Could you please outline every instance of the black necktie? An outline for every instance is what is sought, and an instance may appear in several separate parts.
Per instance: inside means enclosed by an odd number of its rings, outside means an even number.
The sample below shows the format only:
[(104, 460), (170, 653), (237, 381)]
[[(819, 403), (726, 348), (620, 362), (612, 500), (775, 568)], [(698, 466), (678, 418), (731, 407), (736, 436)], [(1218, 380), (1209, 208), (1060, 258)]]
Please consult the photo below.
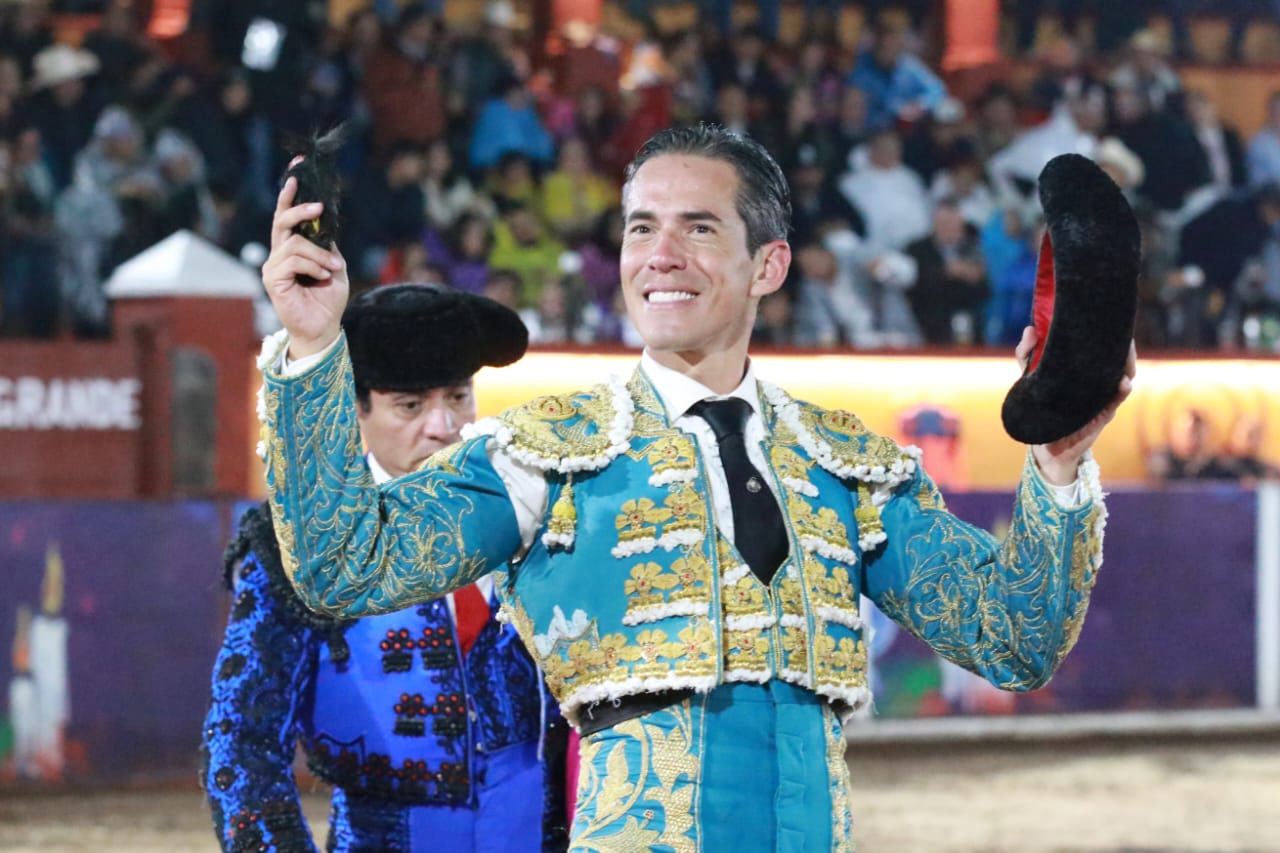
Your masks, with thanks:
[(752, 407), (739, 397), (724, 400), (704, 400), (691, 407), (689, 412), (704, 419), (711, 427), (718, 441), (719, 454), (729, 487), (734, 528), (734, 544), (751, 569), (762, 582), (768, 584), (787, 555), (788, 541), (781, 513), (776, 500), (764, 477), (748, 458), (744, 441), (744, 426)]

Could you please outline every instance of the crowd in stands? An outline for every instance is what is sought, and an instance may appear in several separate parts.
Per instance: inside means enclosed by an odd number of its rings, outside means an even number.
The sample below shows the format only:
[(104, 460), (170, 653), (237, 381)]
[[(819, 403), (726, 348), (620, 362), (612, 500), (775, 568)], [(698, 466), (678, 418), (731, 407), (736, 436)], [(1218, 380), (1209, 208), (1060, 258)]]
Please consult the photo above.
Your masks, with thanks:
[[(521, 310), (536, 344), (639, 344), (623, 312), (618, 270), (623, 169), (643, 139), (667, 124), (710, 121), (750, 134), (775, 154), (792, 185), (794, 263), (788, 284), (762, 303), (756, 334), (760, 346), (885, 348), (1013, 346), (1028, 318), (1043, 229), (1034, 180), (1051, 156), (1072, 151), (1094, 158), (1128, 194), (1143, 226), (1144, 254), (1137, 336), (1141, 347), (1280, 349), (1280, 92), (1273, 98), (1266, 126), (1250, 140), (1219, 120), (1211, 98), (1185, 89), (1171, 58), (1186, 42), (1166, 46), (1129, 3), (1098, 4), (1098, 36), (1087, 44), (1069, 31), (1033, 49), (1026, 28), (1043, 3), (1021, 2), (1006, 12), (1037, 71), (1029, 87), (995, 82), (976, 97), (960, 100), (920, 53), (935, 3), (864, 2), (867, 24), (852, 45), (839, 39), (834, 3), (805, 2), (806, 32), (795, 44), (777, 41), (777, 4), (761, 3), (759, 25), (729, 31), (723, 3), (706, 3), (704, 27), (661, 33), (643, 0), (621, 4), (648, 27), (626, 40), (582, 24), (554, 35), (554, 51), (535, 50), (512, 2), (491, 0), (477, 23), (445, 26), (434, 3), (376, 1), (332, 27), (325, 2), (193, 0), (187, 34), (169, 44), (152, 39), (129, 2), (99, 0), (100, 22), (77, 46), (54, 39), (55, 0), (0, 2), (0, 330), (10, 336), (109, 335), (103, 282), (115, 266), (178, 229), (190, 229), (243, 258), (260, 257), (291, 139), (347, 121), (349, 137), (340, 159), (345, 189), (341, 243), (356, 289), (402, 280), (433, 281), (489, 296)], [(1105, 20), (1109, 9), (1129, 11), (1128, 23)]]

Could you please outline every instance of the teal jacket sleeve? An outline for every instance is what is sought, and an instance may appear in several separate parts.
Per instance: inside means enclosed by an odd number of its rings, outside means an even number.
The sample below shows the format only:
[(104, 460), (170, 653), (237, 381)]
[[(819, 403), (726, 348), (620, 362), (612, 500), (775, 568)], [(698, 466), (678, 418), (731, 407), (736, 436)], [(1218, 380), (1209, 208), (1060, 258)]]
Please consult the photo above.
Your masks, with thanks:
[(394, 611), (465, 586), (507, 562), (520, 547), (520, 533), (508, 493), (489, 460), (484, 437), (461, 442), (436, 454), (419, 472), (375, 486), (361, 449), (349, 356), (344, 338), (312, 368), (297, 376), (283, 377), (266, 370), (260, 411), (269, 501), (285, 572), (308, 607), (328, 616), (346, 618)]
[(1080, 474), (1089, 498), (1075, 508), (1060, 507), (1029, 457), (1016, 495), (1010, 529), (1002, 540), (949, 514), (932, 480), (918, 467), (914, 477), (894, 490), (880, 510), (888, 540), (865, 560), (864, 589), (881, 610), (944, 657), (980, 675), (1001, 689), (1021, 691), (1043, 687), (1077, 640), (1101, 559), (1102, 535), (1106, 512), (1093, 461), (1084, 462)]

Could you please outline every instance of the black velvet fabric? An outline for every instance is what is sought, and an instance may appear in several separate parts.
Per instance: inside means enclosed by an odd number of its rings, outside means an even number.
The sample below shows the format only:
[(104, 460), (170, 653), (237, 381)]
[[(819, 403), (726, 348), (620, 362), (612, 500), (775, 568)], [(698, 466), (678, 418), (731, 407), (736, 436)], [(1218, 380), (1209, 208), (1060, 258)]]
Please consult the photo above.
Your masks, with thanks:
[(419, 391), (465, 381), (483, 366), (504, 366), (521, 359), (528, 345), (528, 331), (516, 313), (487, 298), (432, 285), (411, 283), (383, 286), (365, 292), (354, 298), (345, 311), (342, 324), (348, 339), (355, 384), (361, 388), (385, 391)]
[(1127, 201), (1113, 181), (1089, 159), (1069, 153), (1052, 159), (1039, 174), (1039, 191), (1051, 245), (1055, 287), (1052, 318), (1039, 361), (1008, 391), (1002, 409), (1002, 420), (1008, 435), (1025, 444), (1047, 444), (1080, 430), (1114, 399), (1124, 371), (1135, 322), (1140, 251), (1140, 229)]

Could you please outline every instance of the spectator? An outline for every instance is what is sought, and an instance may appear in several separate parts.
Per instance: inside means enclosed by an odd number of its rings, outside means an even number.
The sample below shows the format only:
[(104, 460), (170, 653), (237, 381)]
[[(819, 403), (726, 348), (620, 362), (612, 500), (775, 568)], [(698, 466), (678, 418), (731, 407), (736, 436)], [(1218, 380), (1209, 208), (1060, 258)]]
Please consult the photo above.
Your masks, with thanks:
[(429, 228), (424, 237), (424, 244), (432, 262), (442, 267), (445, 278), (453, 288), (475, 294), (481, 294), (489, 277), (488, 258), (492, 250), (494, 238), (491, 224), (485, 216), (473, 211), (467, 211), (460, 216), (448, 231), (442, 232)]
[(854, 85), (843, 85), (838, 97), (837, 113), (833, 126), (836, 162), (840, 168), (848, 168), (853, 152), (866, 143), (870, 132), (868, 120), (866, 93)]
[(1215, 105), (1205, 92), (1194, 90), (1187, 93), (1187, 111), (1198, 142), (1208, 165), (1212, 183), (1222, 194), (1243, 187), (1248, 183), (1248, 174), (1243, 143), (1237, 130), (1221, 123)]
[(29, 85), (31, 94), (24, 120), (39, 131), (42, 145), (56, 186), (61, 189), (70, 182), (74, 160), (93, 135), (94, 124), (103, 106), (99, 97), (88, 88), (87, 79), (98, 72), (98, 59), (88, 51), (59, 44), (44, 49), (33, 58), (34, 74)]
[(906, 252), (916, 263), (917, 273), (914, 285), (907, 294), (925, 342), (932, 345), (947, 346), (981, 343), (982, 317), (990, 292), (985, 267), (977, 241), (955, 201), (947, 198), (937, 205), (933, 215), (933, 233), (908, 245)]
[(41, 157), (39, 132), (32, 127), (17, 134), (9, 148), (0, 145), (0, 169), (0, 327), (4, 335), (51, 339), (57, 331), (60, 306), (54, 209), (56, 194), (53, 178)]
[(956, 146), (969, 141), (964, 104), (955, 98), (947, 97), (925, 117), (915, 125), (903, 141), (903, 162), (914, 171), (926, 185), (931, 184), (935, 176), (950, 156)]
[(502, 215), (495, 227), (494, 246), (489, 257), (489, 263), (492, 268), (512, 271), (519, 275), (522, 283), (521, 294), (523, 308), (538, 305), (543, 284), (558, 277), (560, 257), (565, 251), (564, 245), (547, 233), (533, 209), (525, 205), (513, 204)]
[(619, 94), (620, 100), (619, 121), (613, 133), (596, 156), (597, 163), (604, 172), (614, 178), (621, 185), (624, 168), (643, 143), (654, 133), (671, 123), (671, 91), (665, 84), (656, 83), (637, 87), (622, 86)]
[(1236, 479), (1236, 472), (1228, 462), (1216, 452), (1211, 439), (1211, 424), (1205, 412), (1193, 407), (1182, 411), (1175, 420), (1169, 436), (1169, 445), (1153, 452), (1148, 460), (1148, 475), (1158, 481), (1195, 480), (1210, 479)]
[(49, 4), (44, 2), (0, 2), (0, 52), (13, 56), (17, 59), (24, 77), (32, 76), (34, 68), (34, 57), (55, 43)]
[(800, 45), (790, 85), (807, 89), (814, 97), (819, 119), (825, 123), (834, 119), (842, 86), (842, 77), (834, 60), (835, 47), (822, 39), (810, 36), (804, 39)]
[(757, 27), (741, 27), (730, 41), (729, 50), (711, 62), (710, 71), (712, 84), (717, 92), (729, 85), (739, 86), (744, 94), (751, 118), (760, 118), (768, 114), (783, 94), (781, 85), (766, 59), (765, 35)]
[(707, 116), (706, 120), (712, 123), (721, 125), (735, 132), (752, 138), (761, 143), (766, 149), (779, 150), (779, 138), (773, 125), (765, 121), (756, 121), (751, 118), (749, 103), (745, 88), (739, 83), (731, 81), (724, 84), (717, 90), (715, 107), (711, 115)]
[(512, 270), (492, 269), (484, 285), (482, 295), (504, 306), (513, 311), (520, 312), (523, 301), (522, 278)]
[(495, 169), (491, 172), (488, 182), (488, 191), (498, 211), (514, 205), (524, 205), (536, 210), (541, 210), (541, 191), (534, 165), (525, 154), (515, 151), (509, 151), (501, 156)]
[(1029, 87), (1028, 106), (1040, 119), (1048, 117), (1061, 107), (1067, 99), (1075, 98), (1096, 84), (1085, 66), (1081, 48), (1077, 39), (1064, 33), (1048, 43), (1039, 56), (1039, 72)]
[(816, 155), (820, 168), (829, 173), (842, 166), (844, 161), (840, 160), (837, 142), (827, 123), (820, 121), (816, 97), (812, 89), (805, 87), (796, 87), (792, 91), (788, 104), (786, 119), (775, 149), (785, 161), (791, 152), (795, 152), (802, 146), (812, 150)]
[(875, 332), (869, 280), (864, 274), (856, 274), (849, 264), (842, 270), (834, 253), (820, 242), (810, 242), (798, 246), (794, 257), (797, 271), (797, 303), (794, 310), (794, 343), (800, 347), (827, 348), (839, 345), (865, 347), (875, 345)]
[(1164, 211), (1174, 211), (1182, 206), (1189, 193), (1211, 181), (1209, 167), (1193, 129), (1187, 121), (1171, 111), (1154, 111), (1140, 90), (1119, 88), (1113, 94), (1114, 134), (1142, 161), (1146, 176), (1137, 188), (1138, 193)]
[(593, 229), (603, 213), (620, 202), (619, 187), (595, 170), (583, 140), (572, 136), (561, 143), (557, 168), (543, 179), (541, 198), (544, 218), (558, 238), (570, 245), (576, 244)]
[(344, 243), (350, 253), (352, 274), (368, 284), (380, 280), (382, 267), (387, 263), (389, 253), (397, 253), (409, 244), (419, 242), (426, 224), (425, 199), (421, 186), (424, 159), (421, 147), (403, 141), (389, 153), (382, 170), (369, 172), (352, 188), (345, 205), (347, 224)]
[(1041, 170), (1054, 157), (1068, 152), (1090, 156), (1106, 126), (1106, 97), (1101, 87), (1092, 86), (1064, 98), (1046, 121), (1018, 136), (1010, 145), (991, 156), (988, 162), (988, 171), (998, 197), (1029, 197)]
[(991, 286), (991, 298), (987, 306), (984, 338), (987, 346), (1015, 346), (1030, 319), (1039, 250), (1043, 234), (1043, 226), (1034, 207), (1024, 204), (1006, 206), (993, 216), (981, 233), (981, 244)]
[(1228, 300), (1247, 260), (1259, 254), (1274, 230), (1280, 226), (1280, 188), (1274, 185), (1266, 185), (1250, 191), (1240, 192), (1224, 197), (1188, 221), (1182, 229), (1178, 264), (1180, 285), (1175, 314), (1170, 320), (1170, 344), (1189, 347), (1217, 346), (1220, 324), (1228, 306)]
[(1144, 183), (1146, 171), (1141, 159), (1121, 141), (1115, 137), (1106, 137), (1099, 142), (1094, 153), (1094, 160), (1101, 169), (1108, 174), (1129, 200), (1133, 203), (1138, 188)]
[(1280, 90), (1271, 94), (1268, 102), (1267, 121), (1250, 142), (1248, 150), (1248, 165), (1250, 185), (1259, 186), (1280, 181)]
[(446, 138), (438, 137), (426, 145), (422, 186), (424, 192), (426, 217), (430, 227), (441, 232), (449, 231), (460, 217), (469, 212), (480, 213), (490, 218), (496, 213), (492, 201), (479, 191), (470, 181), (463, 170), (456, 166), (453, 152)]
[(867, 227), (867, 240), (879, 249), (900, 249), (929, 231), (929, 202), (921, 179), (903, 164), (901, 158), (901, 143), (895, 130), (885, 128), (875, 132), (866, 145), (866, 162), (841, 176), (838, 185), (845, 197), (862, 215)]
[(1261, 453), (1265, 437), (1265, 424), (1261, 417), (1250, 414), (1241, 414), (1233, 425), (1227, 445), (1227, 452), (1223, 461), (1237, 479), (1248, 481), (1280, 478), (1280, 467), (1264, 458)]
[(172, 129), (166, 128), (157, 135), (153, 149), (153, 156), (164, 186), (165, 196), (161, 206), (155, 213), (154, 218), (157, 225), (151, 243), (157, 242), (177, 230), (188, 229), (215, 243), (220, 239), (217, 217), (212, 196), (206, 181), (204, 161), (199, 150), (188, 137)]
[(111, 2), (105, 7), (99, 27), (86, 34), (82, 46), (97, 58), (101, 72), (101, 79), (107, 88), (104, 94), (109, 100), (118, 101), (125, 96), (124, 83), (147, 58), (151, 48), (144, 33), (138, 26), (136, 8), (125, 2)]
[(450, 114), (457, 119), (465, 120), (473, 117), (473, 112), (487, 102), (505, 81), (517, 78), (519, 71), (512, 58), (515, 51), (513, 24), (515, 15), (512, 4), (503, 0), (494, 0), (485, 4), (484, 18), (479, 32), (460, 39), (452, 53), (450, 64)]
[(441, 63), (436, 34), (436, 23), (419, 5), (405, 8), (392, 35), (369, 60), (364, 70), (363, 96), (371, 112), (374, 154), (384, 156), (402, 142), (424, 146), (445, 131), (445, 112)]
[(983, 165), (970, 142), (962, 141), (953, 146), (942, 169), (935, 174), (929, 193), (931, 202), (935, 204), (949, 198), (954, 200), (966, 223), (978, 230), (985, 226), (996, 209), (995, 198), (987, 181)]
[(618, 119), (611, 106), (611, 95), (598, 85), (586, 85), (579, 88), (571, 100), (561, 99), (553, 109), (556, 121), (547, 120), (548, 128), (558, 141), (573, 137), (582, 139), (589, 151), (597, 151), (603, 145), (615, 128)]
[(801, 245), (818, 242), (824, 234), (832, 230), (850, 230), (862, 238), (867, 233), (863, 217), (841, 192), (824, 168), (817, 146), (804, 142), (779, 159), (785, 165), (792, 195), (792, 232), (795, 243)]
[(1181, 93), (1182, 85), (1179, 77), (1166, 61), (1167, 50), (1163, 39), (1150, 29), (1143, 29), (1133, 35), (1129, 42), (1127, 59), (1115, 69), (1108, 81), (1113, 88), (1137, 91), (1153, 111), (1163, 111), (1170, 98)]
[(489, 99), (479, 113), (472, 131), (469, 152), (470, 165), (473, 169), (484, 171), (497, 164), (504, 154), (514, 152), (522, 154), (539, 165), (548, 165), (554, 156), (554, 144), (536, 112), (532, 97), (524, 83), (512, 75), (499, 83), (494, 97)]
[(19, 125), (20, 113), (20, 104), (22, 100), (24, 88), (21, 69), (15, 57), (0, 53), (0, 139), (11, 139), (17, 136), (19, 131), (25, 127)]
[(275, 208), (276, 178), (281, 166), (273, 144), (273, 126), (266, 114), (256, 103), (248, 75), (243, 70), (232, 70), (219, 82), (214, 100), (191, 101), (189, 108), (178, 110), (173, 119), (173, 127), (185, 133), (200, 149), (207, 169), (209, 186), (215, 192), (234, 199), (254, 211), (269, 212)]
[(702, 44), (694, 30), (684, 30), (670, 37), (666, 46), (667, 63), (671, 71), (672, 113), (673, 120), (680, 124), (692, 124), (711, 111), (715, 90), (712, 73), (704, 55)]
[(620, 287), (620, 261), (624, 227), (621, 205), (615, 205), (600, 215), (590, 239), (582, 242), (575, 247), (582, 263), (581, 274), (586, 298), (605, 318), (612, 313), (615, 299)]
[(1011, 145), (1022, 130), (1018, 117), (1018, 101), (1013, 91), (1002, 83), (994, 83), (986, 89), (977, 104), (975, 133), (978, 157), (984, 162), (998, 152)]
[(847, 82), (863, 91), (867, 95), (869, 125), (873, 128), (884, 128), (899, 122), (913, 123), (937, 106), (947, 94), (946, 86), (920, 59), (905, 52), (906, 31), (901, 25), (882, 17), (874, 26), (872, 47), (859, 55)]

